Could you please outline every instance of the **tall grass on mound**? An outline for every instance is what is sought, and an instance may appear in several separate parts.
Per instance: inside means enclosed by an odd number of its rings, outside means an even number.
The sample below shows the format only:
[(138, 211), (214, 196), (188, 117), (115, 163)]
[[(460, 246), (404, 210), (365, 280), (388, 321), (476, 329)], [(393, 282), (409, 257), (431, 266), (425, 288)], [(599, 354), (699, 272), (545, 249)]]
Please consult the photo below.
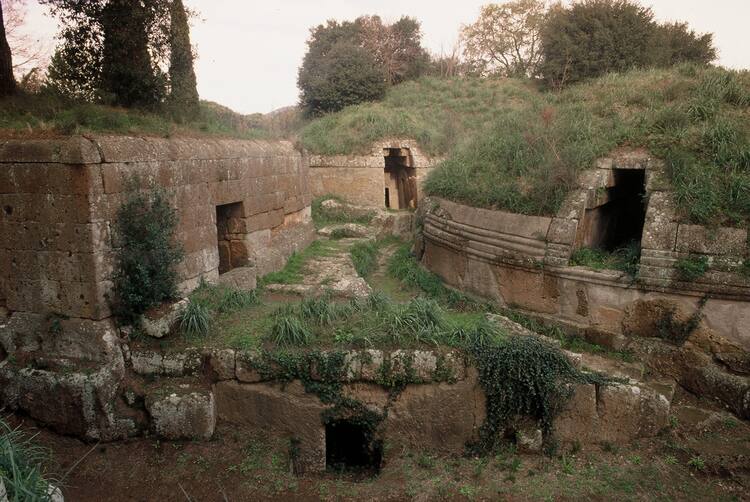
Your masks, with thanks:
[(307, 148), (326, 155), (368, 152), (374, 141), (390, 137), (406, 137), (416, 140), (427, 153), (445, 155), (447, 160), (432, 171), (425, 183), (425, 192), (475, 206), (500, 209), (535, 215), (554, 215), (569, 192), (577, 185), (577, 175), (617, 147), (644, 147), (666, 163), (666, 178), (672, 184), (683, 219), (700, 224), (745, 225), (750, 219), (750, 73), (731, 71), (719, 68), (683, 65), (668, 69), (636, 70), (620, 74), (611, 74), (566, 88), (563, 92), (541, 92), (527, 82), (510, 79), (451, 79), (425, 78), (391, 88), (383, 102), (358, 105), (312, 122), (302, 131), (302, 142)]
[(0, 479), (5, 486), (7, 493), (7, 499), (11, 502), (40, 502), (49, 500), (49, 481), (44, 466), (48, 459), (48, 451), (33, 442), (33, 438), (16, 429), (12, 428), (0, 417)]
[(50, 94), (21, 94), (0, 100), (0, 129), (6, 134), (25, 136), (31, 134), (82, 134), (96, 132), (119, 134), (139, 134), (164, 137), (184, 135), (189, 136), (199, 135), (232, 137), (246, 139), (266, 139), (274, 136), (262, 122), (254, 121), (223, 106), (208, 102), (201, 102), (198, 116), (192, 120), (184, 123), (176, 123), (166, 109), (162, 113), (114, 107), (70, 100)]
[(534, 98), (535, 92), (530, 84), (520, 81), (488, 79), (460, 78), (443, 79), (434, 77), (424, 77), (416, 81), (409, 81), (389, 89), (383, 101), (348, 107), (340, 112), (322, 117), (308, 124), (301, 133), (301, 140), (304, 146), (314, 152), (327, 155), (359, 153), (367, 153), (375, 141), (390, 137), (403, 137), (417, 140), (421, 148), (430, 155), (445, 155), (459, 144), (481, 131), (491, 123), (500, 106), (513, 107)]
[(372, 240), (355, 243), (350, 250), (350, 254), (356, 270), (360, 277), (367, 278), (377, 267), (377, 259), (380, 247), (378, 243)]

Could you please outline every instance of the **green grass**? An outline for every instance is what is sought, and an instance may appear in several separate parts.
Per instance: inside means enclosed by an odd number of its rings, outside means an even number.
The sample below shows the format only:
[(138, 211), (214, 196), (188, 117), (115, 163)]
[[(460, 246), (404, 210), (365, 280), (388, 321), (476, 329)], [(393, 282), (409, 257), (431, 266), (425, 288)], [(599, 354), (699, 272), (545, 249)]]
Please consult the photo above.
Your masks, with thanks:
[(377, 267), (377, 259), (381, 246), (376, 240), (369, 240), (355, 243), (350, 250), (350, 254), (356, 270), (360, 277), (367, 278)]
[(293, 253), (282, 270), (270, 273), (265, 276), (258, 281), (259, 287), (269, 284), (294, 284), (298, 283), (302, 280), (305, 265), (309, 259), (322, 256), (327, 256), (334, 252), (335, 244), (324, 241), (316, 240), (305, 249), (298, 253)]
[(242, 115), (215, 103), (201, 101), (199, 118), (189, 123), (176, 123), (167, 113), (118, 108), (90, 103), (76, 102), (45, 94), (20, 94), (15, 97), (0, 99), (0, 131), (5, 135), (24, 137), (30, 135), (63, 135), (92, 133), (135, 134), (166, 137), (175, 136), (220, 136), (247, 139), (269, 139), (278, 136), (269, 131), (261, 118)]
[[(312, 217), (315, 227), (319, 229), (330, 225), (350, 223), (356, 223), (366, 225), (370, 223), (375, 215), (375, 211), (357, 210), (345, 207), (331, 208), (327, 208), (323, 206), (323, 202), (327, 200), (333, 200), (346, 205), (346, 201), (341, 197), (334, 195), (325, 195), (314, 199), (311, 206)], [(346, 235), (341, 235), (338, 237), (346, 237)], [(333, 234), (331, 238), (337, 238)]]
[(0, 417), (0, 477), (7, 491), (8, 501), (27, 501), (32, 502), (48, 500), (49, 480), (44, 465), (48, 460), (48, 454), (47, 450), (35, 444), (33, 439), (19, 430), (12, 428)]
[(709, 267), (708, 257), (704, 256), (688, 256), (690, 257), (678, 259), (675, 265), (679, 279), (690, 282), (694, 281), (701, 277), (708, 271)]
[(570, 259), (570, 265), (575, 266), (586, 266), (598, 270), (602, 270), (606, 269), (623, 271), (633, 277), (637, 274), (639, 260), (640, 258), (640, 249), (637, 242), (633, 242), (610, 253), (604, 250), (593, 248), (581, 248), (574, 251)]
[(672, 184), (682, 219), (699, 224), (744, 226), (750, 218), (750, 73), (684, 65), (669, 69), (637, 70), (622, 74), (612, 74), (556, 92), (542, 92), (527, 82), (509, 79), (449, 79), (425, 78), (391, 88), (383, 102), (358, 105), (314, 121), (303, 128), (302, 143), (310, 150), (323, 154), (363, 153), (371, 147), (373, 141), (389, 137), (415, 138), (426, 153), (448, 156), (426, 180), (425, 192), (474, 206), (504, 209), (527, 214), (554, 215), (573, 186), (580, 171), (593, 165), (594, 160), (621, 146), (644, 147), (665, 161), (668, 181)]

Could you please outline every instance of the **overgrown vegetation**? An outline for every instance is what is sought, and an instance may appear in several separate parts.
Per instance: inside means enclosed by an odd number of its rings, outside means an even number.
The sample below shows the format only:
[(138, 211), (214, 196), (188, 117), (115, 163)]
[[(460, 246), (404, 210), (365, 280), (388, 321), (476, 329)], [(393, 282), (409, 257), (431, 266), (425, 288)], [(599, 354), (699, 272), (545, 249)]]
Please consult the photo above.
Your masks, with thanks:
[(33, 439), (18, 429), (14, 429), (4, 420), (0, 417), (0, 481), (4, 484), (9, 502), (40, 502), (49, 500), (49, 484), (51, 479), (44, 466), (48, 460), (48, 451), (35, 444)]
[(704, 275), (709, 270), (709, 261), (707, 256), (700, 255), (702, 256), (691, 256), (684, 258), (678, 259), (675, 265), (679, 279), (690, 282), (696, 280)]
[(204, 101), (200, 102), (198, 116), (176, 123), (171, 115), (163, 111), (148, 111), (127, 109), (76, 101), (49, 94), (20, 94), (0, 100), (0, 129), (5, 136), (24, 136), (38, 134), (74, 134), (99, 133), (138, 134), (164, 137), (177, 136), (217, 136), (247, 139), (265, 139), (279, 136), (280, 132), (270, 132), (268, 125), (262, 118), (244, 116), (220, 105)]
[(504, 209), (527, 214), (554, 215), (576, 182), (579, 171), (591, 167), (594, 161), (622, 145), (646, 147), (653, 155), (666, 161), (666, 178), (671, 182), (682, 219), (699, 224), (744, 225), (750, 218), (750, 126), (750, 78), (749, 73), (683, 64), (671, 69), (635, 70), (620, 74), (611, 74), (567, 88), (560, 93), (543, 93), (521, 80), (443, 79), (425, 78), (392, 88), (381, 103), (354, 106), (312, 122), (301, 133), (304, 146), (321, 154), (339, 154), (365, 151), (376, 140), (388, 137), (414, 137), (428, 154), (447, 154), (447, 158), (426, 179), (425, 192), (479, 207)]
[(180, 332), (189, 338), (198, 336), (203, 337), (209, 334), (216, 321), (233, 313), (261, 304), (260, 299), (256, 290), (250, 291), (239, 290), (225, 285), (214, 285), (202, 281), (198, 288), (189, 295), (189, 302), (178, 315), (178, 327)]
[(473, 447), (480, 451), (492, 451), (503, 437), (506, 428), (519, 417), (526, 416), (538, 421), (548, 445), (552, 446), (552, 421), (572, 395), (574, 383), (591, 383), (606, 384), (606, 379), (600, 375), (582, 372), (574, 367), (564, 354), (556, 347), (536, 337), (512, 336), (496, 344), (471, 346), (471, 352), (477, 362), (480, 382), (487, 398), (485, 423), (481, 426), (478, 443)]
[(137, 323), (140, 316), (149, 309), (176, 297), (178, 280), (177, 267), (183, 256), (182, 248), (175, 240), (177, 221), (176, 211), (170, 203), (164, 190), (159, 188), (147, 190), (140, 187), (138, 179), (132, 178), (129, 182), (129, 189), (126, 200), (118, 210), (114, 224), (116, 249), (115, 256), (115, 268), (113, 277), (114, 305), (115, 312), (123, 323)]
[(359, 242), (353, 245), (350, 251), (351, 257), (357, 272), (360, 277), (366, 278), (374, 271), (377, 266), (377, 259), (380, 247), (381, 247), (377, 241), (373, 240)]
[(283, 269), (275, 272), (270, 273), (260, 279), (258, 282), (259, 287), (269, 284), (292, 284), (299, 283), (303, 277), (303, 272), (305, 264), (308, 260), (317, 256), (325, 256), (332, 252), (334, 245), (324, 241), (316, 240), (301, 252), (295, 252), (291, 255)]
[(640, 246), (638, 242), (631, 242), (631, 243), (618, 249), (611, 253), (601, 249), (595, 248), (580, 248), (574, 251), (570, 259), (570, 265), (575, 266), (586, 266), (598, 270), (610, 269), (623, 271), (633, 278), (637, 275), (638, 267), (640, 256)]
[[(375, 216), (375, 212), (366, 209), (350, 207), (341, 197), (334, 195), (325, 195), (314, 199), (311, 206), (312, 218), (316, 228), (322, 228), (330, 225), (350, 223), (356, 223), (365, 225), (370, 223)], [(333, 201), (334, 204), (324, 204), (325, 201)]]

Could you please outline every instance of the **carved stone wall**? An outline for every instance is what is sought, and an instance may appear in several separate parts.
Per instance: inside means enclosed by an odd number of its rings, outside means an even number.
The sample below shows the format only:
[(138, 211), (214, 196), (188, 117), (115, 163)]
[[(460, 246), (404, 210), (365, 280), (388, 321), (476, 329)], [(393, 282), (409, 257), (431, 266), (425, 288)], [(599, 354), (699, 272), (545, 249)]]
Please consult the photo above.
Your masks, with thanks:
[(407, 151), (410, 162), (416, 173), (417, 199), (421, 199), (421, 184), (427, 174), (441, 160), (424, 155), (413, 140), (396, 139), (377, 142), (366, 155), (338, 155), (332, 156), (310, 155), (310, 174), (311, 190), (313, 197), (331, 194), (338, 195), (355, 204), (376, 207), (384, 207), (384, 191), (388, 184), (385, 171), (386, 163), (385, 158), (388, 149), (401, 149)]
[(9, 310), (101, 320), (111, 315), (106, 297), (111, 288), (113, 257), (112, 227), (116, 212), (126, 198), (128, 180), (136, 175), (144, 186), (162, 186), (179, 212), (178, 237), (186, 256), (179, 268), (183, 291), (195, 287), (201, 277), (212, 281), (218, 277), (217, 206), (236, 203), (242, 214), (233, 219), (232, 239), (242, 238), (249, 255), (246, 262), (260, 275), (282, 266), (288, 254), (312, 241), (307, 161), (290, 143), (229, 140), (144, 138), (103, 136), (90, 139), (79, 137), (55, 140), (13, 140), (0, 143), (0, 235), (0, 304)]

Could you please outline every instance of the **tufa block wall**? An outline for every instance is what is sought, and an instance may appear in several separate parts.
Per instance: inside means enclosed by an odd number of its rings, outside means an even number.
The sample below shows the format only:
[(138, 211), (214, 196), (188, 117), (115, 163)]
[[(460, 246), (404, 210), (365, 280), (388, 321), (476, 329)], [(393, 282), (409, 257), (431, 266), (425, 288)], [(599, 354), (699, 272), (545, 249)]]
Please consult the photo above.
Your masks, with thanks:
[(384, 190), (386, 186), (385, 173), (385, 156), (384, 151), (391, 148), (408, 150), (411, 163), (410, 167), (415, 168), (417, 191), (417, 200), (422, 198), (421, 188), (422, 182), (432, 168), (442, 159), (429, 157), (422, 153), (415, 141), (406, 139), (392, 139), (375, 143), (369, 153), (361, 155), (310, 155), (310, 178), (312, 197), (317, 197), (331, 194), (338, 195), (355, 204), (374, 207), (384, 207)]
[(244, 239), (248, 257), (247, 263), (258, 276), (281, 267), (290, 253), (313, 240), (307, 160), (288, 142), (276, 142), (186, 138), (176, 139), (99, 136), (91, 138), (77, 137), (58, 139), (0, 141), (0, 306), (11, 312), (27, 312), (99, 320), (111, 316), (107, 296), (112, 287), (113, 253), (112, 230), (116, 212), (126, 197), (127, 180), (135, 174), (145, 186), (163, 186), (179, 214), (178, 237), (186, 253), (179, 270), (183, 291), (196, 287), (201, 277), (212, 280), (218, 279), (219, 258), (215, 206), (238, 203), (242, 211), (233, 222), (233, 235)]

